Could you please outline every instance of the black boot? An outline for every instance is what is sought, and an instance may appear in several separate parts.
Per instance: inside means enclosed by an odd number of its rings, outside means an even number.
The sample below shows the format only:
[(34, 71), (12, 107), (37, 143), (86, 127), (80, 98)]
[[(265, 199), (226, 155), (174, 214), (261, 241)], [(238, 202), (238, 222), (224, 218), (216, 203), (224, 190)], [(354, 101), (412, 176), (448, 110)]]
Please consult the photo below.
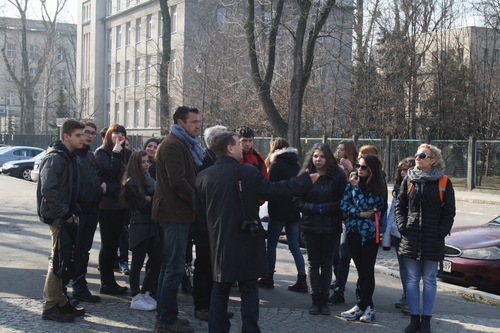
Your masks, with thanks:
[(313, 294), (311, 294), (312, 300), (312, 305), (309, 310), (309, 313), (312, 315), (318, 315), (320, 312), (319, 299), (320, 295), (319, 292), (313, 292)]
[(328, 297), (329, 297), (328, 293), (324, 294), (325, 293), (321, 293), (320, 296), (320, 305), (319, 303), (320, 309), (320, 313), (323, 315), (330, 315), (330, 310), (328, 306)]
[(431, 317), (431, 316), (422, 315), (422, 318), (420, 328), (420, 333), (430, 333), (431, 331), (430, 323)]
[(336, 289), (335, 287), (334, 292), (330, 298), (329, 297), (328, 304), (330, 305), (343, 304), (345, 303), (344, 292), (344, 291), (337, 288)]
[(405, 333), (414, 333), (418, 331), (420, 327), (421, 323), (420, 322), (420, 316), (418, 315), (411, 315), (411, 321), (409, 325), (405, 328)]
[(258, 281), (258, 286), (262, 288), (266, 288), (273, 289), (274, 287), (274, 282), (273, 278), (274, 272), (268, 273), (268, 276), (266, 277), (260, 278)]

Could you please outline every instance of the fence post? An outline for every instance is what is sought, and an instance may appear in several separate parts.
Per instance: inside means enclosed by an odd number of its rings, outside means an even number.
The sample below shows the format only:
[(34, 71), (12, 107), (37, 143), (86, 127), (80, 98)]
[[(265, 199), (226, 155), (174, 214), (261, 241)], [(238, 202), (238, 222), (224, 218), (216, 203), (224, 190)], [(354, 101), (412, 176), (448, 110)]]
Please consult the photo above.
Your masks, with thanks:
[(476, 167), (475, 169), (476, 149), (476, 139), (474, 136), (470, 136), (472, 137), (469, 137), (468, 147), (467, 168), (467, 189), (468, 191), (472, 191), (475, 187), (476, 171), (475, 173)]
[(326, 135), (322, 135), (322, 143), (327, 143), (327, 136)]
[(392, 174), (391, 163), (392, 165), (392, 135), (387, 135), (386, 138), (386, 151), (384, 165), (384, 169), (387, 173), (389, 175), (388, 179), (390, 179)]

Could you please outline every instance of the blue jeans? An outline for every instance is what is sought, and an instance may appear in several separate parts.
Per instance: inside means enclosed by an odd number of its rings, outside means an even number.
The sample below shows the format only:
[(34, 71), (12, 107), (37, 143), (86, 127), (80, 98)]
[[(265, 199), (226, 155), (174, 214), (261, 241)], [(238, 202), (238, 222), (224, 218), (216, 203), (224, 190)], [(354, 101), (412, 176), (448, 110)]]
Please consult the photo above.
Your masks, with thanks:
[[(214, 282), (212, 292), (209, 314), (209, 333), (228, 333), (230, 330), (230, 322), (227, 313), (228, 300), (231, 288), (232, 282)], [(241, 295), (241, 303), (242, 333), (260, 333), (261, 331), (258, 325), (259, 311), (258, 280), (253, 278), (252, 280), (238, 281), (238, 284)]]
[(399, 255), (398, 252), (399, 247), (401, 239), (393, 235), (391, 235), (391, 241), (394, 247), (396, 252), (399, 265), (400, 276), (403, 288), (403, 292), (406, 293), (407, 276), (407, 272), (405, 264), (404, 256)]
[(337, 288), (341, 291), (345, 291), (346, 281), (347, 283), (350, 267), (351, 255), (347, 241), (346, 233), (344, 231), (340, 237), (340, 244), (338, 252), (339, 253), (338, 257), (338, 261), (335, 274), (336, 276), (335, 284), (335, 288)]
[(315, 293), (321, 292), (325, 295), (329, 295), (329, 288), (332, 277), (332, 269), (334, 253), (336, 251), (337, 245), (336, 241), (339, 237), (335, 234), (324, 234), (304, 233), (304, 239), (306, 244), (309, 268), (309, 278), (312, 292)]
[(423, 290), (423, 315), (431, 316), (433, 309), (437, 293), (437, 283), (436, 278), (438, 269), (439, 261), (434, 261), (426, 260), (420, 261), (404, 257), (407, 273), (407, 278), (406, 293), (408, 305), (410, 310), (410, 314), (415, 315), (419, 315), (420, 291), (420, 280), (422, 279), (424, 283)]
[(270, 218), (268, 226), (267, 254), (268, 264), (268, 272), (272, 274), (275, 270), (276, 256), (276, 249), (279, 237), (284, 226), (287, 238), (288, 246), (293, 258), (299, 275), (306, 275), (304, 258), (300, 249), (299, 240), (300, 235), (299, 232), (299, 225), (298, 221), (292, 222), (283, 221), (272, 218)]
[(190, 223), (180, 223), (166, 222), (161, 224), (164, 234), (163, 255), (162, 264), (158, 281), (157, 300), (157, 318), (159, 323), (167, 325), (175, 324), (178, 320), (178, 312), (177, 297), (178, 289), (184, 274), (186, 248), (187, 246)]

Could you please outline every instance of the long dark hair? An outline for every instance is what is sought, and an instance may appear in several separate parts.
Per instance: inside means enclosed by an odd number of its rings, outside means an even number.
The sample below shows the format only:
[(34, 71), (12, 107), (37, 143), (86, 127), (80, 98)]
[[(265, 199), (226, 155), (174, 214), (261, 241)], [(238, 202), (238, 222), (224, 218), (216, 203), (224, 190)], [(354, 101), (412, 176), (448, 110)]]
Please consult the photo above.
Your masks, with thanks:
[(360, 182), (360, 186), (363, 190), (365, 194), (371, 193), (378, 193), (382, 194), (385, 200), (387, 200), (387, 186), (382, 175), (382, 171), (380, 166), (380, 162), (377, 156), (368, 154), (367, 155), (363, 154), (359, 160), (363, 159), (370, 170), (370, 173), (368, 177)]
[(140, 196), (146, 196), (145, 190), (146, 178), (145, 174), (142, 169), (142, 157), (147, 156), (147, 152), (142, 150), (140, 151), (136, 151), (131, 154), (127, 167), (121, 182), (121, 188), (120, 201), (125, 207), (129, 207), (125, 199), (125, 186), (128, 180), (129, 179), (133, 180), (137, 186), (138, 190)]
[(399, 162), (397, 168), (395, 176), (395, 183), (393, 187), (392, 195), (395, 197), (399, 191), (399, 189), (403, 180), (403, 178), (401, 174), (401, 169), (405, 168), (408, 169), (415, 166), (415, 158), (413, 157), (407, 157)]
[(316, 172), (316, 168), (313, 162), (313, 158), (314, 152), (318, 150), (323, 152), (326, 159), (327, 172), (326, 173), (327, 176), (333, 179), (336, 171), (342, 172), (337, 163), (335, 158), (328, 144), (324, 143), (318, 143), (320, 144), (315, 144), (311, 150), (306, 157), (301, 171), (305, 171), (307, 168), (311, 172)]
[[(125, 127), (121, 125), (117, 124), (113, 124), (108, 127), (108, 128), (104, 137), (103, 142), (103, 146), (105, 146), (109, 151), (113, 151), (114, 145), (112, 141), (112, 132), (116, 132), (124, 134), (124, 138), (127, 135)], [(122, 161), (127, 164), (126, 156), (125, 139), (122, 144), (123, 149), (122, 149), (120, 153), (122, 156)]]

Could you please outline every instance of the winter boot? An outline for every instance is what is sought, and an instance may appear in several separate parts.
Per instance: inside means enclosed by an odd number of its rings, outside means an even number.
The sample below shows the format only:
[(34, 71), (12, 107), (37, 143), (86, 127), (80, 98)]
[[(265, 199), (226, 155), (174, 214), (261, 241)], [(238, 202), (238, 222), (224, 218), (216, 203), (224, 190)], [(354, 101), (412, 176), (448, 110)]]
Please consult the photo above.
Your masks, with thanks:
[(311, 294), (312, 300), (312, 305), (309, 310), (309, 314), (314, 315), (318, 315), (320, 312), (320, 307), (319, 303), (320, 299), (319, 300), (320, 295), (319, 292), (313, 292), (313, 294)]
[(343, 304), (345, 303), (344, 292), (342, 289), (341, 291), (338, 287), (334, 289), (334, 293), (332, 295), (328, 300), (328, 304), (330, 305)]
[(422, 315), (422, 318), (420, 328), (420, 333), (431, 333), (431, 329), (430, 324), (431, 316)]
[(329, 297), (328, 293), (324, 294), (325, 293), (321, 293), (320, 296), (320, 313), (323, 315), (330, 315), (330, 310), (328, 306), (328, 297)]
[(418, 315), (411, 315), (411, 321), (409, 325), (405, 328), (405, 333), (414, 333), (418, 331), (421, 325), (420, 322), (420, 316)]
[(274, 282), (273, 278), (274, 272), (270, 272), (272, 273), (268, 273), (268, 277), (264, 277), (259, 279), (258, 281), (258, 285), (259, 287), (273, 289), (274, 287)]
[(308, 289), (306, 279), (306, 275), (300, 275), (300, 273), (297, 277), (297, 282), (293, 285), (288, 286), (288, 290), (292, 291), (301, 292), (308, 292)]

